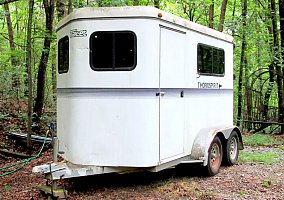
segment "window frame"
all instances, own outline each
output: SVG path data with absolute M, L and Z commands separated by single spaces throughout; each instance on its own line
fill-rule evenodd
M 59 74 L 63 74 L 68 72 L 69 71 L 70 63 L 70 41 L 68 35 L 65 36 L 59 39 L 57 45 L 58 45 L 57 52 L 58 50 L 57 57 L 58 57 L 57 60 L 57 66 L 58 64 L 57 69 Z M 59 56 L 60 50 L 59 51 L 60 46 L 59 44 L 63 41 L 63 43 L 65 39 L 67 39 L 68 45 L 68 52 L 67 50 L 68 54 L 67 53 L 68 57 L 68 64 L 67 68 L 62 68 L 64 69 L 60 68 L 60 54 Z M 63 51 L 63 55 L 65 55 L 66 51 L 67 48 L 64 48 Z M 64 67 L 64 63 L 65 64 L 63 61 L 62 65 L 63 63 L 63 67 Z M 64 42 L 63 45 L 65 45 Z
M 89 43 L 90 50 L 89 51 L 89 63 L 92 70 L 97 71 L 131 71 L 135 69 L 137 65 L 137 38 L 136 34 L 132 31 L 128 30 L 123 30 L 121 31 L 97 31 L 93 32 L 90 36 Z M 131 67 L 115 67 L 116 62 L 112 54 L 112 62 L 113 60 L 112 67 L 110 68 L 99 68 L 94 66 L 93 59 L 93 51 L 92 53 L 93 47 L 92 49 L 93 45 L 92 38 L 95 34 L 99 34 L 97 33 L 108 33 L 112 34 L 112 42 L 113 40 L 112 46 L 115 42 L 115 34 L 120 33 L 125 33 L 132 34 L 133 36 L 134 41 L 133 42 L 134 47 L 133 49 L 134 53 L 133 64 Z M 113 53 L 115 52 L 115 48 L 111 48 L 113 49 L 112 52 Z
M 225 50 L 222 48 L 217 47 L 210 45 L 202 43 L 198 43 L 197 46 L 197 72 L 199 75 L 210 76 L 224 77 L 225 75 L 226 64 L 225 59 L 226 58 L 225 54 Z M 211 71 L 213 72 L 209 73 L 201 72 L 201 71 L 199 67 L 199 57 L 200 57 L 198 53 L 199 52 L 199 48 L 201 45 L 201 47 L 203 46 L 209 48 L 207 47 L 211 48 L 212 54 Z M 223 59 L 224 57 L 223 64 L 223 73 L 214 73 L 214 67 L 213 62 L 214 64 L 213 60 L 214 58 L 213 51 L 215 50 L 224 52 L 223 53 Z

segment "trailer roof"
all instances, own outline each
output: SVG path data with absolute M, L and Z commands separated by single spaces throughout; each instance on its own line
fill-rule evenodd
M 123 7 L 89 7 L 77 9 L 73 12 L 60 21 L 58 24 L 57 30 L 61 29 L 64 26 L 72 21 L 88 19 L 109 18 L 149 18 L 156 19 L 169 22 L 173 24 L 178 25 L 191 30 L 207 35 L 232 43 L 233 41 L 233 37 L 229 35 L 204 26 L 166 12 L 165 12 L 154 7 L 146 6 L 127 6 Z

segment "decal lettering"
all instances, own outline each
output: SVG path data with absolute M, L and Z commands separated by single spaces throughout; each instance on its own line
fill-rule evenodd
M 198 82 L 198 88 L 205 89 L 219 89 L 220 88 L 219 83 L 212 83 Z
M 70 38 L 77 37 L 87 37 L 87 30 L 83 30 L 73 29 L 71 30 L 70 31 Z

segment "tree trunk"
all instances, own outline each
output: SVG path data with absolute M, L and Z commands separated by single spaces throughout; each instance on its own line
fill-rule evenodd
M 17 88 L 19 87 L 20 83 L 19 77 L 17 73 L 18 73 L 18 70 L 14 68 L 18 68 L 19 64 L 19 63 L 15 54 L 16 46 L 15 48 L 14 39 L 14 35 L 12 23 L 9 6 L 8 4 L 4 4 L 5 11 L 6 15 L 7 26 L 8 30 L 9 42 L 11 54 L 11 62 L 13 70 L 17 72 L 13 75 L 13 78 L 12 87 Z
M 33 110 L 35 114 L 34 119 L 33 117 L 34 122 L 38 124 L 42 115 L 44 100 L 45 90 L 46 70 L 48 62 L 51 43 L 52 41 L 53 24 L 54 14 L 54 6 L 55 0 L 43 0 L 44 8 L 45 8 L 46 20 L 46 31 L 44 41 L 44 46 L 42 52 L 41 58 L 39 64 L 37 80 L 37 92 L 35 102 L 34 110 Z
M 247 79 L 247 83 L 244 91 L 245 101 L 246 109 L 246 113 L 244 113 L 243 119 L 245 119 L 249 121 L 253 120 L 252 119 L 252 88 L 248 80 Z M 247 123 L 247 126 L 246 128 L 249 132 L 252 129 L 251 124 L 252 123 Z
M 218 31 L 222 32 L 223 30 L 224 23 L 226 10 L 227 5 L 227 1 L 229 0 L 223 0 L 221 8 L 220 21 L 219 19 Z
M 27 37 L 27 41 L 26 60 L 26 66 L 28 73 L 28 126 L 27 141 L 27 145 L 28 151 L 30 154 L 31 150 L 31 137 L 32 131 L 31 127 L 32 123 L 32 93 L 33 95 L 32 88 L 32 53 L 31 40 L 32 28 L 33 10 L 34 4 L 34 0 L 29 0 L 29 14 L 28 18 Z
M 242 0 L 242 35 L 241 54 L 241 58 L 239 71 L 238 88 L 238 98 L 237 121 L 237 126 L 241 126 L 240 125 L 242 114 L 242 107 L 243 97 L 242 93 L 243 81 L 243 70 L 247 62 L 246 59 L 246 36 L 245 32 L 246 26 L 247 6 L 247 0 Z
M 58 20 L 60 20 L 64 17 L 65 17 L 67 13 L 66 6 L 66 0 L 57 0 L 56 5 L 57 10 L 57 14 Z
M 268 119 L 269 103 L 272 91 L 274 86 L 275 78 L 275 63 L 273 60 L 269 65 L 269 84 L 266 90 L 264 98 L 263 103 L 262 115 L 263 121 L 267 121 Z M 270 42 L 271 46 L 270 50 L 273 54 L 274 56 L 275 49 L 273 48 L 278 40 L 276 37 L 276 41 L 274 38 L 273 42 Z M 269 25 L 268 27 L 268 31 L 270 35 L 273 35 L 274 33 L 273 22 L 270 27 Z M 268 19 L 272 19 L 273 18 L 272 13 L 273 12 L 269 12 L 267 17 Z M 270 11 L 271 9 L 271 3 L 268 8 Z
M 14 2 L 18 1 L 20 0 L 2 0 L 0 3 L 0 5 L 3 5 Z
M 283 63 L 284 53 L 284 4 L 283 0 L 279 0 L 279 6 L 280 24 L 280 33 L 281 47 L 282 65 L 282 72 L 280 78 L 282 77 L 282 95 L 283 95 L 284 91 L 284 67 Z M 279 120 L 280 123 L 284 123 L 284 107 L 283 96 L 282 97 L 282 100 L 281 105 L 279 111 L 281 110 L 281 116 Z M 284 127 L 282 124 L 281 129 L 282 135 L 284 132 Z M 280 69 L 281 71 L 281 68 Z
M 210 28 L 214 28 L 214 23 L 213 25 L 214 19 L 214 0 L 212 0 L 211 4 L 209 6 L 209 16 L 208 27 Z
M 133 0 L 133 6 L 138 6 L 139 4 L 139 0 Z
M 236 0 L 234 0 L 233 9 L 232 14 L 232 18 L 234 21 L 235 17 L 236 3 Z M 235 27 L 232 31 L 232 36 L 235 36 Z
M 278 95 L 278 120 L 280 123 L 283 122 L 284 117 L 283 114 L 284 110 L 283 109 L 283 85 L 282 78 L 283 80 L 282 74 L 281 63 L 279 63 L 280 57 L 279 42 L 279 37 L 278 39 L 279 33 L 277 27 L 276 8 L 275 4 L 275 0 L 271 0 L 270 3 L 271 13 L 273 38 L 274 44 L 274 51 L 273 62 L 275 67 L 276 75 L 276 80 Z M 283 128 L 282 126 L 281 131 L 283 134 Z
M 159 10 L 160 6 L 160 0 L 154 0 L 154 7 L 158 8 Z
M 57 93 L 56 88 L 56 57 L 55 53 L 52 57 L 52 83 L 53 95 L 53 99 L 56 103 L 56 91 Z
M 72 0 L 68 0 L 68 14 L 69 14 L 73 11 L 72 4 Z M 88 1 L 87 4 L 88 6 Z

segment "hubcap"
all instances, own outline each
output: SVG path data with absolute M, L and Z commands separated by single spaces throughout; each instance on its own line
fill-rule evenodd
M 230 152 L 229 150 L 230 155 L 230 159 L 233 160 L 236 158 L 238 149 L 237 147 L 238 145 L 237 146 L 237 141 L 236 137 L 232 137 L 231 139 L 230 146 Z
M 212 168 L 218 168 L 218 166 L 220 163 L 221 158 L 220 151 L 220 147 L 215 143 L 214 143 L 211 150 L 211 156 L 210 161 Z

